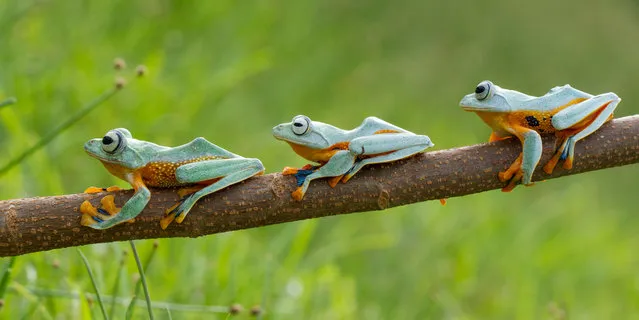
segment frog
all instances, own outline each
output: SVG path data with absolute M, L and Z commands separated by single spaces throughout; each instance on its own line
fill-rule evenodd
M 301 168 L 285 167 L 282 172 L 283 175 L 294 175 L 297 180 L 297 188 L 291 193 L 294 200 L 301 201 L 306 193 L 312 180 L 329 177 L 328 184 L 334 188 L 340 181 L 346 184 L 364 165 L 391 162 L 412 156 L 434 146 L 430 138 L 424 135 L 418 135 L 375 117 L 366 117 L 361 125 L 351 130 L 344 130 L 323 122 L 313 121 L 306 115 L 296 115 L 289 124 L 285 122 L 274 127 L 272 131 L 275 138 L 288 143 L 294 152 L 307 160 L 317 163 L 317 165 L 309 164 Z
M 84 148 L 89 155 L 99 160 L 111 174 L 129 183 L 134 188 L 134 195 L 120 208 L 115 207 L 113 195 L 108 195 L 101 199 L 101 208 L 96 208 L 87 200 L 83 202 L 80 208 L 82 225 L 96 229 L 106 229 L 127 222 L 132 222 L 146 206 L 152 196 L 149 187 L 160 188 L 182 187 L 178 192 L 180 200 L 166 211 L 160 222 L 161 229 L 166 229 L 173 220 L 180 224 L 197 201 L 207 195 L 250 178 L 264 173 L 264 167 L 259 159 L 242 157 L 218 146 L 201 137 L 196 138 L 188 143 L 175 147 L 162 146 L 151 142 L 134 139 L 127 128 L 117 128 L 107 132 L 104 137 L 92 139 L 85 143 Z M 118 191 L 119 187 L 100 188 L 91 186 L 84 193 L 92 193 Z
M 545 174 L 552 174 L 559 161 L 563 161 L 562 168 L 569 170 L 573 168 L 576 143 L 594 132 L 607 122 L 613 118 L 613 113 L 621 100 L 615 93 L 611 92 L 594 95 L 576 89 L 568 84 L 551 88 L 546 94 L 537 97 L 516 91 L 499 87 L 488 79 L 479 83 L 473 92 L 464 96 L 460 102 L 462 110 L 476 113 L 492 130 L 489 142 L 497 141 L 516 137 L 522 143 L 522 151 L 509 168 L 498 174 L 499 181 L 508 182 L 502 191 L 511 192 L 519 182 L 527 186 L 533 185 L 532 175 L 540 160 L 542 153 L 542 142 L 541 135 L 552 134 L 556 136 L 555 151 L 552 157 L 543 167 Z

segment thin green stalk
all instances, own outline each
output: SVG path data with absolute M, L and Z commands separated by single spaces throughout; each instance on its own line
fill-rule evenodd
M 126 251 L 123 251 L 121 260 L 119 266 L 117 270 L 116 277 L 113 287 L 112 294 L 113 297 L 117 297 L 119 292 L 119 288 L 121 275 L 126 261 L 126 259 L 125 259 L 127 255 Z M 109 318 L 113 318 L 116 305 L 116 300 L 112 298 L 109 311 Z
M 126 312 L 127 318 L 128 319 L 132 318 L 135 310 L 135 305 L 138 301 L 137 297 L 139 296 L 140 289 L 142 285 L 141 279 L 138 279 L 134 291 L 134 295 L 131 300 Z M 143 267 L 144 273 L 147 273 L 149 267 L 154 257 L 158 247 L 158 243 L 154 242 L 152 249 L 145 261 Z
M 13 97 L 10 97 L 10 98 L 3 100 L 5 101 L 0 101 L 0 108 L 3 107 L 11 105 L 16 103 L 17 101 L 17 99 Z
M 120 91 L 117 87 L 113 87 L 94 100 L 90 102 L 76 113 L 74 114 L 40 139 L 37 143 L 10 161 L 0 169 L 0 174 L 1 176 L 35 152 L 50 142 L 65 130 L 77 122 L 86 115 L 102 103 L 106 101 Z
M 82 295 L 96 300 L 96 295 L 88 292 L 73 292 L 55 289 L 48 289 L 36 287 L 20 287 L 17 283 L 13 283 L 7 290 L 7 294 L 20 294 L 26 292 L 31 295 L 38 297 L 49 298 L 58 298 L 63 299 L 80 300 Z M 155 309 L 168 309 L 181 312 L 206 313 L 211 313 L 224 314 L 228 313 L 228 306 L 195 305 L 183 304 L 179 304 L 162 301 L 152 301 L 152 307 Z M 117 304 L 124 306 L 129 305 L 130 301 L 128 298 L 119 297 L 115 297 L 108 295 L 101 295 L 101 298 L 106 302 L 110 302 L 115 300 Z M 28 301 L 36 301 L 33 298 Z
M 140 280 L 144 290 L 147 307 L 150 319 L 153 320 L 154 318 L 152 310 L 151 301 L 149 292 L 144 273 L 145 271 L 143 267 L 138 254 L 135 246 L 134 241 L 130 240 L 129 242 L 131 246 L 133 255 L 135 259 L 139 272 Z M 156 247 L 155 245 L 150 258 L 146 261 L 150 262 L 150 260 L 153 256 Z M 136 294 L 137 296 L 137 291 Z
M 0 300 L 4 299 L 9 282 L 11 277 L 12 269 L 15 263 L 16 259 L 15 255 L 14 257 L 11 257 L 4 272 L 1 280 L 0 281 Z
M 81 257 L 86 267 L 91 281 L 93 286 L 96 293 L 97 300 L 101 309 L 101 311 L 105 320 L 109 319 L 102 299 L 92 272 L 92 270 L 87 259 L 80 249 L 76 249 Z

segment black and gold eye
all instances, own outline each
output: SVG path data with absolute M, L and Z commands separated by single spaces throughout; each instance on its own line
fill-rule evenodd
M 126 142 L 125 137 L 121 133 L 116 130 L 111 130 L 103 137 L 102 142 L 102 148 L 105 152 L 113 154 L 119 151 L 125 146 Z
M 295 135 L 302 135 L 308 132 L 311 127 L 311 120 L 307 116 L 301 115 L 297 115 L 299 116 L 294 117 L 292 121 L 292 130 Z
M 475 96 L 477 100 L 483 100 L 489 97 L 493 88 L 493 83 L 487 80 L 486 80 L 481 82 L 477 85 L 477 86 L 475 90 Z

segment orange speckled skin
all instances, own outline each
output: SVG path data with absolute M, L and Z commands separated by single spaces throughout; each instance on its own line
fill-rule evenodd
M 164 161 L 160 162 L 151 162 L 139 169 L 130 169 L 116 164 L 103 161 L 102 162 L 105 167 L 112 174 L 126 181 L 125 175 L 133 173 L 139 173 L 144 185 L 151 187 L 175 187 L 187 185 L 186 183 L 180 183 L 176 178 L 175 172 L 177 168 L 185 164 L 209 160 L 219 159 L 222 157 L 212 156 L 204 156 L 176 162 L 168 162 Z
M 173 187 L 187 185 L 177 181 L 175 173 L 176 169 L 181 166 L 189 163 L 219 159 L 222 157 L 212 156 L 204 156 L 177 162 L 151 162 L 144 167 L 139 169 L 144 182 L 147 186 L 156 187 Z
M 553 126 L 551 121 L 553 116 L 560 111 L 570 106 L 585 100 L 585 98 L 579 98 L 571 101 L 567 104 L 558 107 L 554 109 L 545 111 L 529 110 L 525 110 L 506 113 L 499 112 L 479 111 L 473 111 L 487 124 L 492 128 L 498 137 L 504 137 L 515 134 L 518 128 L 524 128 L 531 129 L 541 134 L 550 133 L 556 133 L 557 131 Z

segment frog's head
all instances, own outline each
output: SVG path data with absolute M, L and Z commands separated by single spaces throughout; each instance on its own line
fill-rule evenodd
M 476 111 L 491 112 L 511 112 L 511 103 L 513 99 L 517 99 L 516 95 L 522 93 L 506 89 L 501 88 L 490 81 L 486 80 L 479 83 L 476 87 L 474 92 L 463 97 L 460 103 L 460 105 L 464 110 L 476 112 Z
M 329 137 L 327 137 L 327 131 L 330 131 L 330 127 L 334 129 L 336 128 L 324 123 L 313 121 L 308 117 L 304 115 L 299 115 L 294 117 L 290 123 L 279 124 L 273 128 L 273 134 L 276 139 L 285 141 L 290 143 L 307 147 L 314 149 L 323 149 L 328 147 L 331 145 Z
M 134 169 L 142 167 L 146 165 L 145 156 L 138 151 L 145 149 L 141 146 L 144 142 L 132 138 L 131 132 L 124 128 L 118 128 L 109 131 L 103 138 L 92 139 L 85 143 L 84 148 L 89 155 L 96 158 L 104 163 L 115 164 L 127 168 Z

